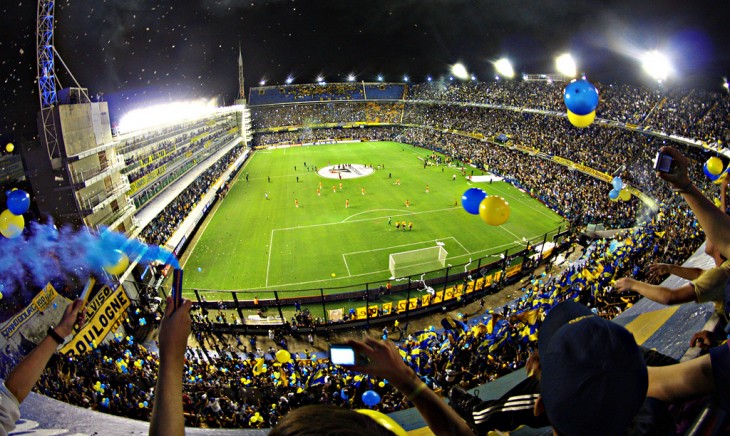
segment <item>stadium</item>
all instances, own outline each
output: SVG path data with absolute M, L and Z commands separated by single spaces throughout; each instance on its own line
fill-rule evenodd
M 182 108 L 178 105 L 136 114 L 138 124 L 111 122 L 108 104 L 79 85 L 56 90 L 57 53 L 53 47 L 53 2 L 39 1 L 37 64 L 40 106 L 38 141 L 16 152 L 8 144 L 2 157 L 6 209 L 0 217 L 0 272 L 3 394 L 21 402 L 17 431 L 63 429 L 71 434 L 178 433 L 157 428 L 163 382 L 176 327 L 185 333 L 172 379 L 181 384 L 180 423 L 193 434 L 266 434 L 299 407 L 317 405 L 377 411 L 374 420 L 397 434 L 460 434 L 423 413 L 423 398 L 447 398 L 452 409 L 444 414 L 477 433 L 514 430 L 524 424 L 545 430 L 559 421 L 514 417 L 508 429 L 479 413 L 476 403 L 494 401 L 532 379 L 531 363 L 548 313 L 566 302 L 581 304 L 588 314 L 631 333 L 633 346 L 652 353 L 643 368 L 707 358 L 710 342 L 722 348 L 725 317 L 722 295 L 704 298 L 698 291 L 682 306 L 627 280 L 663 289 L 687 286 L 686 277 L 663 264 L 710 271 L 727 263 L 725 232 L 709 218 L 687 193 L 694 189 L 717 210 L 726 209 L 728 93 L 595 82 L 598 96 L 588 123 L 579 127 L 564 95 L 575 77 L 559 74 L 526 75 L 512 80 L 343 81 L 244 87 L 243 58 L 238 54 L 239 93 L 233 106 Z M 664 403 L 686 405 L 671 419 L 677 434 L 707 434 L 707 429 L 728 430 L 722 401 L 705 392 L 690 405 L 668 395 Z M 416 382 L 400 383 L 395 372 L 332 362 L 329 347 L 351 341 L 376 364 L 391 351 Z M 661 147 L 672 147 L 675 162 L 686 162 L 689 185 L 656 175 L 655 158 Z M 31 385 L 19 382 L 32 357 L 49 352 Z M 74 325 L 83 300 L 86 321 Z M 707 342 L 697 342 L 698 331 L 708 331 Z M 363 338 L 383 338 L 375 346 Z M 523 428 L 512 434 L 537 434 Z

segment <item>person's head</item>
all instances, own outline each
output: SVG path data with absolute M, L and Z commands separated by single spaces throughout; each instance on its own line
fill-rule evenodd
M 594 315 L 586 307 L 574 302 L 565 302 L 557 305 L 549 312 L 540 330 L 538 341 L 541 371 L 541 401 L 550 423 L 559 435 L 624 435 L 645 399 L 648 387 L 648 374 L 643 357 L 631 333 L 621 326 Z
M 345 408 L 319 405 L 308 405 L 293 410 L 286 414 L 270 432 L 269 436 L 304 436 L 308 435 L 347 436 L 393 436 L 397 435 L 378 423 L 375 419 L 363 414 Z

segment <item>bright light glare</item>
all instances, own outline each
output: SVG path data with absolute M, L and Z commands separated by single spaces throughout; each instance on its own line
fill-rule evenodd
M 378 75 L 377 77 L 377 81 L 382 82 L 384 80 L 382 75 Z
M 555 62 L 557 71 L 564 76 L 571 78 L 576 77 L 577 69 L 575 61 L 569 53 L 565 53 L 557 57 Z
M 316 78 L 317 83 L 322 83 L 324 81 L 324 77 L 320 75 Z
M 494 65 L 496 70 L 499 75 L 507 78 L 511 78 L 515 75 L 513 67 L 510 61 L 506 58 L 502 58 L 495 62 Z
M 664 55 L 655 50 L 645 53 L 642 59 L 642 66 L 645 72 L 654 79 L 658 81 L 664 81 L 667 77 L 672 69 L 668 58 Z
M 286 79 L 286 84 L 291 84 L 293 81 L 294 80 L 292 76 L 288 76 Z
M 353 75 L 352 73 L 347 76 L 347 81 L 350 82 L 354 82 L 356 78 L 354 74 Z
M 267 83 L 266 82 L 263 78 L 262 80 L 260 80 L 259 84 L 261 85 L 259 86 L 263 86 Z
M 409 77 L 406 75 L 403 76 L 403 81 L 406 82 L 410 81 L 409 80 Z
M 451 73 L 457 78 L 461 80 L 467 80 L 471 77 L 470 76 L 466 68 L 463 64 L 459 63 L 455 63 L 451 68 Z
M 215 99 L 206 100 L 183 101 L 152 106 L 146 108 L 133 110 L 125 114 L 120 120 L 118 129 L 120 133 L 125 133 L 140 130 L 157 126 L 161 126 L 185 121 L 203 117 L 215 112 L 217 109 L 215 106 Z

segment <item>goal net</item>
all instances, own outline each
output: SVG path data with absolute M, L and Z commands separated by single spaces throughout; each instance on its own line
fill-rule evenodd
M 446 258 L 448 254 L 442 245 L 438 246 L 390 254 L 389 257 L 389 270 L 393 278 L 407 276 L 435 270 L 445 267 Z

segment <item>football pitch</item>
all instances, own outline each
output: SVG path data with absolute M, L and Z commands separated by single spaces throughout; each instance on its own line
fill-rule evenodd
M 448 254 L 445 262 L 456 267 L 485 256 L 498 256 L 506 250 L 525 248 L 525 239 L 540 243 L 545 233 L 554 232 L 564 223 L 562 218 L 529 196 L 505 182 L 470 182 L 456 166 L 424 165 L 424 159 L 432 153 L 424 149 L 392 142 L 358 142 L 350 143 L 257 150 L 239 173 L 230 190 L 205 221 L 183 258 L 185 273 L 185 290 L 254 290 L 260 298 L 267 298 L 273 290 L 284 291 L 285 296 L 318 294 L 321 287 L 327 293 L 364 289 L 360 284 L 368 282 L 377 287 L 390 277 L 389 254 L 443 245 Z M 469 214 L 461 208 L 460 196 L 470 187 L 480 187 L 490 195 L 500 195 L 510 203 L 511 215 L 507 223 L 496 227 L 485 224 L 478 216 Z M 372 172 L 360 166 L 343 171 L 343 177 L 323 169 L 342 164 L 373 166 Z M 410 230 L 396 229 L 395 222 L 413 223 Z M 483 174 L 480 170 L 467 166 L 465 176 Z M 205 292 L 207 300 L 231 297 Z

